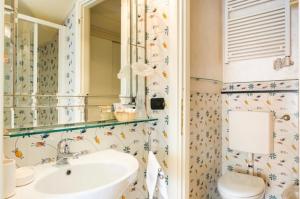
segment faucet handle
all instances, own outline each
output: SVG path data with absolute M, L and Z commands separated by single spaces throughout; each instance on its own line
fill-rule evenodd
M 70 148 L 68 143 L 66 142 L 63 148 L 63 152 L 66 154 L 70 154 Z
M 63 149 L 63 153 L 70 153 L 69 145 L 68 142 L 70 141 L 74 141 L 74 139 L 69 138 L 65 138 L 63 139 L 62 139 L 58 142 L 57 147 L 58 154 L 59 153 L 61 153 L 61 149 Z
M 74 141 L 74 139 L 70 138 L 65 138 L 61 140 L 63 141 L 61 142 L 66 142 L 67 143 L 69 141 Z
M 84 150 L 73 154 L 73 159 L 78 159 L 79 157 L 80 156 L 88 154 L 90 152 L 88 150 Z
M 69 141 L 74 141 L 74 139 L 70 138 L 65 138 L 61 139 L 58 143 L 58 147 L 59 146 L 63 143 L 67 143 Z
M 86 155 L 90 153 L 89 150 L 84 150 L 79 153 L 82 155 Z

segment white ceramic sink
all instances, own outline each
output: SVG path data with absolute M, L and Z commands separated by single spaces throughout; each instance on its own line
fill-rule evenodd
M 122 194 L 135 179 L 137 174 L 138 166 L 138 161 L 131 155 L 113 150 L 106 150 L 80 157 L 79 159 L 70 159 L 70 164 L 68 165 L 58 167 L 53 164 L 38 165 L 35 169 L 35 178 L 34 182 L 24 187 L 17 188 L 17 192 L 15 198 L 20 199 L 102 199 L 116 199 L 120 198 Z

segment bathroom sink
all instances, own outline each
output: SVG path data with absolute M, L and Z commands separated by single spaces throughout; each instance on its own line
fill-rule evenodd
M 118 165 L 102 164 L 84 164 L 82 165 L 76 165 L 64 168 L 50 174 L 37 181 L 35 188 L 36 190 L 44 193 L 53 194 L 66 194 L 80 192 L 93 189 L 110 184 L 117 180 L 122 174 L 126 172 L 126 168 Z
M 138 166 L 138 161 L 131 155 L 113 150 L 107 150 L 83 156 L 78 159 L 70 159 L 70 164 L 63 166 L 57 166 L 54 164 L 50 164 L 40 165 L 35 168 L 35 179 L 33 183 L 23 187 L 17 188 L 15 199 L 23 198 L 38 199 L 42 198 L 45 199 L 98 199 L 102 198 L 109 199 L 113 199 L 120 198 L 122 194 L 135 179 L 137 174 Z

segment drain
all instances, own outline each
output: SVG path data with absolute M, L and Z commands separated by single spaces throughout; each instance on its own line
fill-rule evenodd
M 71 170 L 67 170 L 66 173 L 66 175 L 69 175 L 73 172 Z

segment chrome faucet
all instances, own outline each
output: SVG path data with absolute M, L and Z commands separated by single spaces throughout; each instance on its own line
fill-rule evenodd
M 57 152 L 56 165 L 65 165 L 69 164 L 68 159 L 72 157 L 73 158 L 78 158 L 78 156 L 82 153 L 71 153 L 70 151 L 69 142 L 74 140 L 69 138 L 65 138 L 65 139 L 60 140 L 57 145 Z

